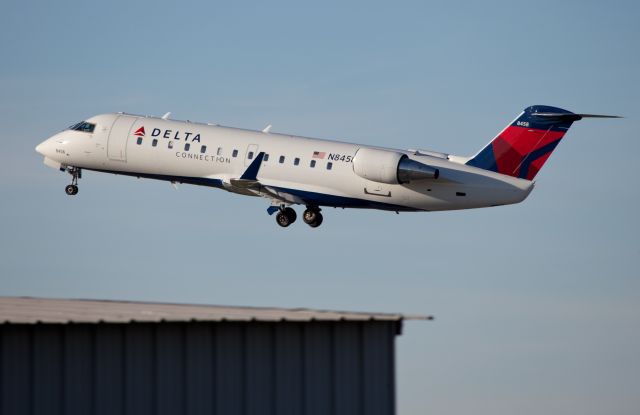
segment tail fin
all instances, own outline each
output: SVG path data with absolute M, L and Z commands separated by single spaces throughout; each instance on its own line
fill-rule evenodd
M 527 108 L 482 150 L 469 160 L 466 164 L 480 168 L 523 179 L 533 180 L 574 121 L 587 117 L 606 118 L 620 118 L 615 116 L 604 116 L 588 114 L 576 114 L 563 109 L 547 106 L 536 105 Z

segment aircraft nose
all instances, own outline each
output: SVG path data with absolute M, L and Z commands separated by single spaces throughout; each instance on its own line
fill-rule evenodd
M 46 157 L 46 156 L 50 156 L 52 144 L 51 145 L 50 139 L 48 139 L 39 144 L 35 147 L 36 152 L 37 152 Z

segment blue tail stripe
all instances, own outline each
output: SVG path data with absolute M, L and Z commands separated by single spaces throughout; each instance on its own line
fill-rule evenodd
M 561 140 L 562 139 L 558 139 L 528 154 L 524 160 L 520 168 L 519 174 L 519 178 L 526 179 L 529 168 L 532 162 L 536 160 L 554 150 Z
M 496 172 L 498 171 L 497 163 L 495 157 L 492 145 L 488 145 L 479 153 L 472 159 L 465 164 L 472 166 Z

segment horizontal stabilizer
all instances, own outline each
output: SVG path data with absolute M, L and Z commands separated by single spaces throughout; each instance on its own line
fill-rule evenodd
M 589 114 L 561 113 L 542 112 L 530 114 L 533 116 L 538 117 L 550 118 L 554 119 L 570 121 L 577 121 L 583 118 L 624 118 L 620 116 L 609 115 Z
M 578 115 L 582 118 L 625 118 L 621 116 L 609 115 L 589 114 L 576 114 Z

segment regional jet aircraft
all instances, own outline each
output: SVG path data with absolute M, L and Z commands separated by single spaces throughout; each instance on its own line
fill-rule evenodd
M 270 200 L 269 215 L 276 213 L 276 222 L 285 228 L 297 219 L 292 205 L 304 205 L 303 221 L 313 228 L 318 227 L 323 221 L 321 207 L 367 208 L 391 211 L 436 211 L 487 207 L 519 203 L 528 196 L 534 185 L 534 178 L 574 121 L 589 117 L 614 118 L 620 117 L 575 113 L 555 107 L 536 105 L 527 108 L 485 147 L 471 158 L 431 151 L 393 149 L 273 133 L 270 125 L 260 132 L 216 125 L 169 119 L 170 112 L 159 118 L 121 113 L 98 115 L 73 125 L 38 145 L 35 150 L 44 156 L 44 164 L 71 174 L 72 180 L 65 190 L 68 195 L 76 195 L 82 170 L 87 170 L 212 187 L 247 196 L 260 196 Z

